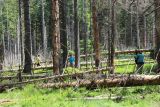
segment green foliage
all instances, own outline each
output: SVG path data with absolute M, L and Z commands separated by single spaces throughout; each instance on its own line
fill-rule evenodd
M 76 53 L 72 50 L 69 50 L 68 53 L 70 55 L 74 55 Z
M 3 2 L 2 6 L 0 6 L 0 12 L 2 9 L 2 13 L 0 13 L 0 26 L 1 24 L 0 29 L 0 35 L 6 31 L 8 31 L 8 32 L 11 36 L 12 37 L 16 37 L 16 32 L 17 34 L 16 30 L 18 22 L 18 4 L 17 0 L 4 0 L 4 4 Z
M 69 72 L 69 74 L 73 73 L 77 73 L 82 72 L 80 69 L 72 67 L 68 67 L 64 69 L 64 73 L 68 74 Z
M 91 39 L 89 39 L 86 41 L 87 45 L 86 43 L 87 47 L 87 51 L 88 53 L 92 53 L 93 51 L 93 40 Z M 82 54 L 84 51 L 84 46 L 83 46 L 85 41 L 84 40 L 80 40 L 80 47 L 82 47 L 81 50 Z

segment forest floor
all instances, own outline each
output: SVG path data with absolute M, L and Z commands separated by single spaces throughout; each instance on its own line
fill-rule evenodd
M 122 88 L 118 87 L 112 88 L 100 88 L 93 90 L 89 90 L 85 88 L 75 88 L 75 87 L 63 89 L 42 89 L 38 87 L 37 88 L 37 84 L 28 85 L 20 89 L 16 88 L 10 89 L 2 93 L 0 93 L 0 107 L 159 107 L 160 103 L 160 86 L 150 86 L 134 87 Z M 124 66 L 119 66 L 115 68 L 116 73 L 125 74 L 129 73 L 133 73 L 135 68 L 135 65 L 129 65 L 129 63 L 134 63 L 134 61 L 127 62 L 125 61 L 123 62 L 117 62 L 115 63 L 122 64 L 128 64 Z M 155 63 L 144 64 L 143 73 L 146 74 L 152 74 L 151 70 L 153 67 Z M 82 70 L 69 67 L 65 69 L 65 73 L 83 72 L 82 71 Z M 45 71 L 47 73 L 51 74 L 53 70 L 47 70 L 41 69 L 39 70 L 34 70 L 34 73 L 41 73 Z M 12 75 L 10 76 L 17 75 L 13 72 L 4 72 L 0 76 Z M 8 82 L 12 82 L 10 81 L 0 81 L 5 83 Z
M 138 87 L 118 88 L 107 88 L 103 89 L 103 88 L 92 90 L 88 90 L 84 88 L 76 88 L 56 89 L 42 89 L 33 85 L 29 85 L 21 89 L 19 89 L 9 90 L 5 92 L 0 94 L 0 107 L 159 107 L 160 103 L 160 86 L 148 86 Z

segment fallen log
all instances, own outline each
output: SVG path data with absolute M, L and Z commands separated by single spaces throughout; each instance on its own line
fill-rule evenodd
M 68 100 L 74 101 L 81 100 L 110 100 L 108 99 L 113 100 L 121 100 L 126 98 L 127 97 L 117 96 L 105 96 L 99 97 L 101 96 L 97 96 L 95 97 L 90 97 L 76 98 L 69 98 Z
M 132 54 L 133 52 L 133 54 L 137 52 L 136 51 L 136 50 L 126 50 L 124 51 L 117 51 L 114 53 L 119 54 L 128 54 L 128 53 Z M 137 50 L 139 52 L 153 52 L 155 50 L 149 49 L 139 49 L 141 50 Z
M 44 69 L 42 70 L 47 69 L 52 69 L 54 67 L 52 66 L 42 66 L 44 67 L 40 67 L 32 68 L 32 70 L 35 70 Z M 8 70 L 1 70 L 1 72 L 11 72 L 20 71 L 18 70 L 22 71 L 24 69 L 12 69 Z
M 115 66 L 120 66 L 133 65 L 137 65 L 134 63 L 127 63 L 129 64 L 125 63 L 127 64 L 115 64 Z M 154 61 L 148 61 L 143 64 L 148 64 L 156 62 Z
M 116 51 L 115 53 L 116 55 L 121 54 L 129 54 L 127 53 L 133 54 L 137 52 L 134 50 L 126 50 L 124 51 Z M 136 51 L 143 52 L 153 52 L 155 50 L 149 49 L 141 49 Z M 89 56 L 92 56 L 96 54 L 94 53 L 92 54 L 87 54 L 87 58 Z M 103 52 L 100 54 L 104 55 L 109 54 L 107 52 Z M 86 57 L 86 55 L 80 55 L 80 57 Z
M 61 83 L 51 83 L 39 85 L 43 88 L 58 88 L 75 87 L 91 87 L 89 88 L 95 87 L 93 88 L 98 87 L 124 87 L 135 86 L 152 85 L 160 85 L 160 75 L 126 75 L 121 78 L 111 78 L 105 79 L 89 80 L 82 80 L 73 82 Z
M 37 74 L 37 76 L 31 75 L 25 75 L 21 77 L 24 79 L 28 79 L 26 78 L 30 79 L 34 79 L 34 81 L 46 80 L 55 79 L 59 79 L 59 78 L 63 79 L 68 77 L 75 78 L 83 78 L 85 74 L 86 75 L 87 74 L 98 73 L 102 71 L 107 71 L 111 69 L 113 69 L 108 67 L 107 69 L 105 68 L 104 68 L 97 70 L 95 70 L 97 69 L 84 72 L 76 73 L 72 74 L 74 73 L 68 74 L 67 74 L 52 76 L 48 77 L 47 75 L 38 76 Z M 8 80 L 17 79 L 19 78 L 16 76 L 2 76 L 1 75 L 0 80 L 3 80 L 10 79 Z M 33 82 L 31 81 L 33 80 L 29 81 L 27 82 Z
M 22 79 L 34 79 L 48 77 L 45 75 L 24 75 L 23 74 Z M 0 80 L 7 80 L 18 79 L 20 77 L 16 76 L 0 76 Z
M 13 100 L 5 99 L 0 99 L 0 105 L 8 103 L 15 102 Z
M 72 74 L 68 74 L 58 75 L 47 77 L 36 79 L 26 81 L 13 83 L 4 84 L 0 84 L 0 89 L 3 87 L 12 87 L 18 85 L 26 84 L 35 83 L 37 82 L 46 80 L 59 79 L 70 78 L 68 77 L 73 78 L 83 78 L 85 74 L 98 73 L 102 71 L 105 71 L 106 69 L 106 71 L 111 69 L 113 68 L 106 68 L 108 69 L 104 68 L 103 69 L 95 70 L 93 70 L 85 72 L 78 73 Z
M 115 64 L 115 66 L 121 66 L 130 65 L 134 65 L 136 63 L 134 62 L 130 62 L 132 63 L 127 64 L 129 63 L 124 64 Z M 94 66 L 95 62 L 91 63 L 93 62 L 88 62 L 86 63 L 81 63 L 81 66 L 83 66 L 87 64 L 88 65 L 89 65 L 93 64 Z M 145 61 L 145 63 L 154 63 L 156 61 Z M 107 62 L 105 61 L 101 61 L 101 64 L 105 64 L 106 63 L 107 65 Z M 129 60 L 127 61 L 129 62 Z

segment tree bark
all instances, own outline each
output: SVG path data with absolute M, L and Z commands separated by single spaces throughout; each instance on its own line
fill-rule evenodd
M 66 17 L 67 19 L 66 14 L 67 16 L 66 11 L 66 4 L 65 6 L 66 2 L 65 0 L 61 0 L 60 7 L 61 7 L 60 10 L 60 17 L 61 23 L 60 24 L 61 28 L 60 32 L 61 38 L 61 47 L 63 52 L 62 53 L 62 54 L 61 63 L 62 61 L 61 65 L 61 69 L 63 69 L 65 67 L 68 53 L 67 37 L 67 33 L 66 22 Z
M 20 59 L 21 63 L 20 63 L 22 68 L 23 64 L 23 43 L 22 30 L 22 0 L 18 0 L 19 8 L 19 29 L 18 27 L 19 31 L 19 35 L 20 39 L 19 38 L 20 47 L 21 61 Z M 21 83 L 22 78 L 21 80 L 21 70 L 19 70 L 19 74 L 18 72 L 20 78 L 19 80 Z
M 110 66 L 108 67 L 113 67 L 113 69 L 111 69 L 110 74 L 113 74 L 114 72 L 114 64 L 115 50 L 115 41 L 116 35 L 115 22 L 115 1 L 112 1 L 111 4 L 111 24 L 112 22 L 111 27 L 111 36 L 110 41 L 111 39 L 110 44 L 111 47 L 110 48 L 110 52 L 109 56 L 110 54 L 110 59 L 108 60 L 112 60 L 110 62 Z
M 42 87 L 45 88 L 58 88 L 75 87 L 75 86 L 82 87 L 96 88 L 101 87 L 126 87 L 135 86 L 152 85 L 160 85 L 160 75 L 123 75 L 125 76 L 115 77 L 114 76 L 112 77 L 107 79 L 103 79 L 89 80 L 82 80 L 73 82 L 61 83 L 53 83 L 43 84 Z
M 3 52 L 5 52 L 3 51 L 5 49 L 3 48 L 3 42 L 1 42 L 1 40 L 0 40 L 0 70 L 2 70 L 2 64 L 4 59 L 4 53 Z M 1 39 L 1 38 L 0 38 Z
M 146 43 L 145 36 L 145 16 L 140 14 L 138 19 L 139 23 L 139 29 L 140 43 L 140 47 L 141 49 L 145 48 L 145 41 Z
M 30 25 L 31 25 L 30 21 L 31 23 L 30 18 L 30 14 L 29 10 L 30 12 L 29 7 L 29 0 L 23 0 L 24 12 L 24 20 L 25 34 L 24 46 L 25 60 L 24 68 L 23 72 L 26 73 L 31 73 L 31 67 L 32 63 L 31 56 L 31 32 Z
M 42 38 L 43 36 L 42 40 L 43 38 L 42 43 L 43 45 L 42 46 L 44 57 L 45 58 L 46 58 L 47 48 L 47 41 L 46 28 L 45 15 L 45 10 L 44 5 L 45 1 L 43 0 L 41 0 L 41 9 L 42 13 L 40 14 L 42 14 L 41 18 L 42 24 L 41 22 L 42 26 L 42 30 L 41 28 L 42 32 Z
M 93 29 L 94 43 L 95 58 L 95 66 L 98 68 L 100 64 L 100 45 L 99 36 L 99 32 L 97 18 L 97 13 L 96 4 L 96 0 L 92 0 L 92 17 Z
M 53 72 L 55 75 L 59 75 L 60 74 L 59 70 L 60 62 L 60 26 L 59 21 L 60 23 L 59 18 L 59 0 L 52 0 L 52 10 L 53 24 L 52 40 L 53 50 Z
M 79 26 L 78 13 L 78 4 L 77 0 L 74 0 L 74 28 L 75 42 L 75 67 L 78 68 L 80 67 L 80 44 L 79 41 L 80 43 L 79 30 Z
M 86 15 L 86 1 L 84 0 L 82 2 L 83 7 L 82 5 L 82 34 L 84 42 L 83 47 L 84 45 L 84 54 L 87 54 L 87 37 L 88 39 L 87 32 L 87 28 Z
M 4 53 L 5 55 L 4 50 L 4 42 L 3 44 L 4 40 L 3 41 L 4 37 L 2 36 L 4 36 L 3 31 L 3 22 L 1 25 L 1 30 L 0 43 L 0 70 L 2 70 L 2 65 L 4 58 Z M 3 13 L 2 8 L 1 10 L 1 16 Z M 1 17 L 2 19 L 4 18 L 2 17 Z
M 110 68 L 111 64 L 111 29 L 109 25 L 108 29 L 107 34 L 108 32 L 108 39 L 107 37 L 108 41 L 107 39 L 108 45 L 108 58 L 107 63 Z M 111 15 L 111 8 L 109 8 L 108 15 L 109 18 L 108 21 L 111 21 L 111 17 L 110 19 Z M 108 0 L 108 6 L 111 6 L 111 0 Z
M 85 59 L 86 63 L 87 63 L 88 60 L 87 56 L 88 52 L 87 47 L 88 49 L 88 44 L 87 43 L 88 39 L 87 28 L 87 23 L 86 10 L 87 9 L 86 6 L 87 5 L 86 0 L 83 0 L 82 3 L 83 7 L 82 8 L 83 15 L 82 13 L 82 31 L 84 43 L 83 45 L 84 49 Z M 87 68 L 87 64 L 86 65 L 86 69 Z
M 20 43 L 21 57 L 21 66 L 23 66 L 23 41 L 22 28 L 22 0 L 19 0 L 19 27 L 20 39 Z
M 137 40 L 137 48 L 140 49 L 141 48 L 140 43 L 140 30 L 139 21 L 140 23 L 139 18 L 140 14 L 139 13 L 139 0 L 137 0 L 137 5 L 136 3 L 137 9 L 137 13 L 136 17 L 137 23 L 136 22 L 137 26 L 137 35 L 136 40 L 137 38 L 136 42 Z
M 49 17 L 48 21 L 49 19 L 48 24 L 49 22 L 48 27 L 48 42 L 47 43 L 49 44 L 47 45 L 49 49 L 52 49 L 52 36 L 53 28 L 53 24 L 52 11 L 49 11 Z M 49 0 L 48 3 L 49 9 L 52 10 L 52 0 Z
M 160 72 L 160 8 L 156 10 L 155 13 L 155 25 L 156 29 L 155 33 L 156 31 L 155 44 L 156 44 L 155 49 L 155 55 L 158 65 L 158 71 L 156 72 Z M 160 5 L 160 1 L 158 0 L 154 0 L 155 4 L 155 8 L 159 7 Z
M 70 48 L 69 46 L 70 50 L 75 50 L 75 41 L 74 28 L 74 0 L 70 0 L 70 2 L 67 2 L 68 7 L 67 8 L 68 13 L 67 16 L 67 20 L 68 34 L 68 39 L 70 43 Z

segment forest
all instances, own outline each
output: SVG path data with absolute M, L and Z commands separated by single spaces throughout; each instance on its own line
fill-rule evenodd
M 159 107 L 160 103 L 160 0 L 0 0 L 0 107 L 83 107 Z

